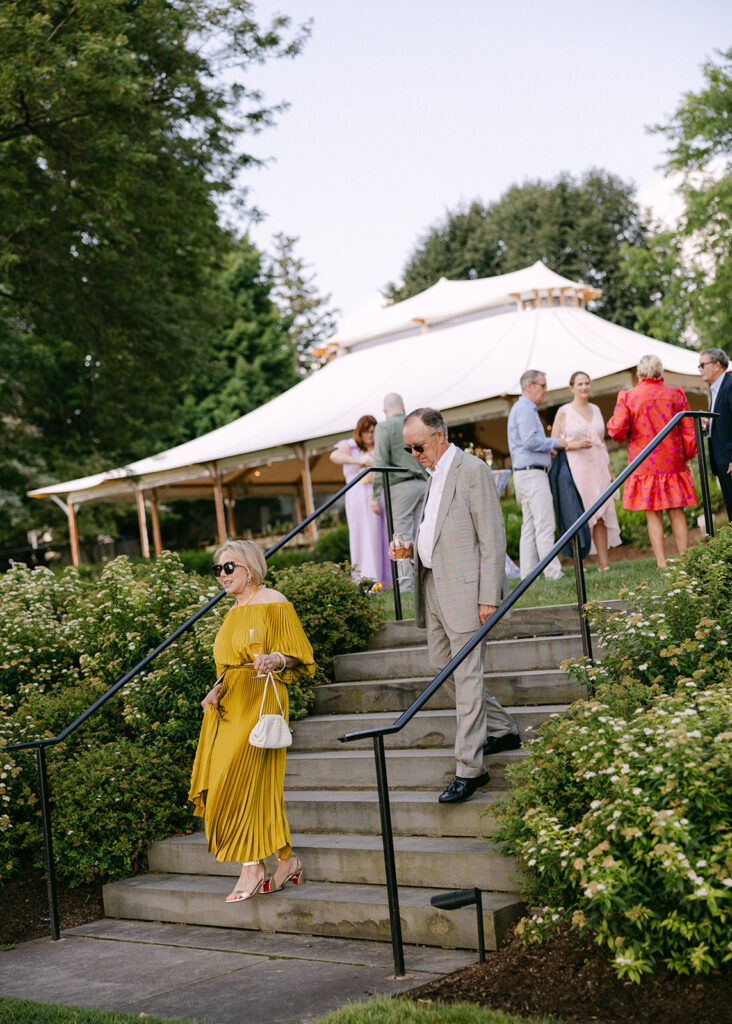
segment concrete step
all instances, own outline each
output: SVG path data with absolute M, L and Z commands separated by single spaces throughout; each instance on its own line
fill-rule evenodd
M 486 645 L 485 671 L 490 673 L 513 672 L 523 672 L 541 669 L 558 669 L 565 659 L 582 657 L 581 637 L 578 633 L 564 636 L 529 638 L 510 640 Z M 367 679 L 395 679 L 434 676 L 430 663 L 427 646 L 419 647 L 400 647 L 339 655 L 335 660 L 335 682 L 349 682 Z
M 337 738 L 346 733 L 391 725 L 397 716 L 393 711 L 367 714 L 335 714 L 311 716 L 292 724 L 293 740 L 288 756 L 295 752 L 343 749 Z M 389 737 L 388 741 L 391 748 L 429 748 L 454 746 L 456 733 L 456 713 L 454 709 L 424 710 L 418 713 L 400 732 Z M 529 740 L 535 737 L 538 729 L 544 721 L 566 711 L 566 705 L 540 705 L 533 707 L 506 707 L 507 711 L 516 719 L 522 738 Z M 372 750 L 372 740 L 366 739 L 348 744 L 353 749 L 367 747 Z
M 519 892 L 519 881 L 513 858 L 504 856 L 482 839 L 394 836 L 394 845 L 397 877 L 400 885 L 434 888 L 442 891 L 477 886 L 483 890 L 505 892 Z M 380 835 L 292 833 L 292 843 L 305 868 L 308 880 L 338 883 L 386 885 L 382 841 Z M 157 873 L 170 873 L 239 876 L 240 865 L 232 862 L 219 862 L 208 852 L 206 838 L 201 832 L 173 837 L 151 845 L 148 854 L 150 871 Z
M 577 633 L 579 629 L 579 612 L 576 604 L 513 609 L 490 631 L 488 643 L 511 638 L 531 637 Z M 426 645 L 426 630 L 418 627 L 413 618 L 399 621 L 388 621 L 371 640 L 368 646 L 371 650 L 409 646 Z M 608 601 L 599 603 L 611 612 L 622 609 L 622 601 Z
M 214 875 L 148 874 L 104 885 L 105 915 L 110 917 L 278 932 L 372 940 L 388 942 L 391 937 L 386 886 L 313 882 L 298 887 L 288 886 L 280 892 L 229 905 L 224 902 L 226 894 L 232 890 L 231 878 Z M 430 898 L 436 890 L 422 887 L 401 887 L 399 891 L 400 915 L 404 943 L 454 948 L 477 948 L 476 916 L 474 906 L 446 913 L 430 906 Z M 522 915 L 524 907 L 514 895 L 486 893 L 482 897 L 486 948 L 496 950 L 508 925 Z
M 404 711 L 432 681 L 433 675 L 423 675 L 418 677 L 387 679 L 365 678 L 361 681 L 330 683 L 315 688 L 315 715 L 321 715 Z M 585 696 L 585 688 L 580 686 L 566 673 L 551 668 L 529 671 L 507 671 L 500 673 L 486 673 L 484 677 L 485 684 L 489 691 L 503 706 L 566 705 Z M 455 709 L 455 696 L 454 681 L 449 678 L 430 700 L 427 707 L 431 710 Z
M 455 805 L 438 804 L 436 792 L 398 791 L 390 792 L 390 805 L 393 831 L 395 835 L 409 835 L 456 837 L 487 837 L 495 832 L 496 822 L 492 812 L 493 804 L 499 797 L 496 793 L 479 791 L 467 802 Z M 344 791 L 340 790 L 290 790 L 285 793 L 286 813 L 292 832 L 381 834 L 381 828 L 378 795 L 375 790 Z
M 343 789 L 373 789 L 376 783 L 373 749 L 348 749 L 345 744 L 340 750 L 305 753 L 290 753 L 287 757 L 284 788 L 297 790 L 332 789 L 336 786 Z M 439 794 L 455 775 L 454 749 L 390 749 L 386 751 L 388 785 L 390 790 L 399 789 L 426 790 Z M 508 765 L 516 763 L 528 754 L 525 748 L 498 754 L 486 759 L 486 765 L 492 777 L 486 791 L 506 789 L 510 786 L 505 771 Z

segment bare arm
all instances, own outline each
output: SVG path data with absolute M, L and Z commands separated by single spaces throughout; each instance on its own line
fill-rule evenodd
M 366 452 L 362 452 L 359 456 L 354 456 L 344 447 L 336 447 L 330 454 L 330 459 L 333 463 L 341 465 L 349 464 L 358 465 L 365 467 L 372 463 L 372 456 Z

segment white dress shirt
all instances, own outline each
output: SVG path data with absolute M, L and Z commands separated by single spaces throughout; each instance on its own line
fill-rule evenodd
M 427 472 L 431 478 L 430 489 L 418 535 L 418 550 L 421 563 L 427 568 L 432 568 L 432 553 L 434 545 L 434 537 L 437 516 L 448 472 L 458 449 L 451 443 L 437 463 L 434 471 L 428 468 Z
M 721 386 L 724 375 L 724 373 L 719 375 L 717 379 L 710 385 L 710 412 L 713 412 L 715 406 L 718 393 Z M 714 421 L 710 418 L 707 430 L 707 436 L 711 437 L 712 426 Z

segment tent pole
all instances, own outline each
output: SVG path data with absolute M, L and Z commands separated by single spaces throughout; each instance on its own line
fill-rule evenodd
M 305 445 L 299 444 L 296 446 L 301 465 L 301 469 L 302 487 L 305 501 L 306 517 L 312 514 L 315 510 L 310 469 L 310 460 Z M 318 538 L 318 534 L 316 521 L 313 521 L 308 528 L 311 541 L 315 542 Z
M 228 532 L 230 538 L 234 538 L 237 534 L 235 518 L 235 499 L 233 498 L 231 488 L 227 488 L 227 501 L 228 523 Z
M 214 497 L 216 510 L 218 541 L 219 546 L 224 545 L 227 539 L 226 521 L 222 486 L 217 464 L 215 462 L 210 464 L 210 471 L 213 478 Z
M 142 557 L 148 559 L 150 556 L 150 551 L 144 495 L 143 489 L 138 485 L 136 488 L 136 497 L 140 535 L 141 551 Z
M 75 507 L 68 496 L 67 498 L 66 509 L 68 522 L 72 563 L 76 567 L 80 566 L 81 562 L 77 520 Z
M 154 550 L 157 558 L 162 554 L 162 544 L 160 524 L 158 499 L 156 490 L 150 491 L 150 504 L 152 527 Z

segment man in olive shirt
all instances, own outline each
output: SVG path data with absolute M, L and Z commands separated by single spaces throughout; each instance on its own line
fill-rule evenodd
M 390 480 L 394 533 L 411 544 L 415 538 L 424 497 L 427 475 L 421 465 L 404 450 L 403 427 L 405 415 L 405 409 L 402 396 L 391 392 L 384 397 L 384 411 L 386 419 L 376 425 L 374 437 L 374 464 L 404 467 L 408 472 L 390 475 Z M 398 562 L 399 577 L 407 577 L 399 584 L 402 591 L 413 591 L 413 564 L 410 558 Z M 374 473 L 372 510 L 379 515 L 379 501 L 383 483 L 381 473 Z

